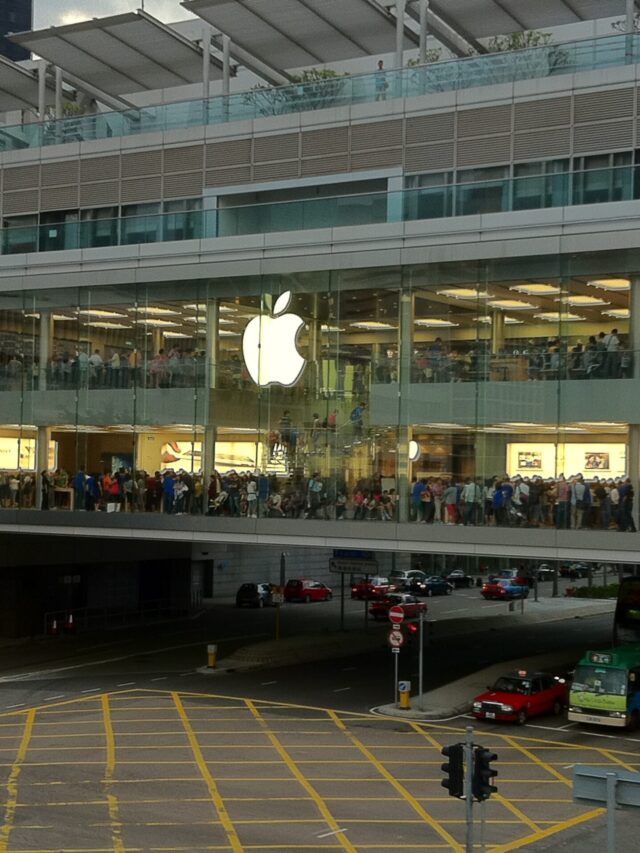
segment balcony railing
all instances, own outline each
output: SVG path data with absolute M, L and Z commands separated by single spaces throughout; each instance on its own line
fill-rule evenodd
M 10 254 L 81 249 L 326 228 L 346 227 L 404 221 L 411 221 L 636 200 L 640 198 L 640 166 L 629 166 L 501 179 L 470 183 L 450 184 L 393 192 L 379 192 L 219 208 L 215 210 L 102 219 L 70 220 L 58 223 L 2 228 L 2 254 Z
M 210 125 L 371 102 L 389 98 L 407 98 L 430 94 L 601 69 L 638 63 L 640 55 L 640 35 L 610 36 L 525 49 L 517 51 L 476 56 L 403 69 L 334 78 L 279 87 L 267 87 L 236 94 L 146 107 L 120 112 L 110 112 L 0 128 L 0 150 L 22 149 Z

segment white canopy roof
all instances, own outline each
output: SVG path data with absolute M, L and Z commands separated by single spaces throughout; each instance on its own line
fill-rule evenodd
M 201 47 L 146 13 L 139 11 L 44 30 L 12 35 L 11 40 L 22 45 L 82 81 L 113 95 L 131 94 L 139 91 L 162 89 L 203 81 L 203 60 Z M 222 79 L 221 63 L 211 55 L 211 79 Z
M 33 108 L 38 109 L 38 82 L 37 73 L 21 66 L 0 55 L 0 112 Z M 46 89 L 47 104 L 53 103 L 54 97 L 52 90 Z
M 266 64 L 283 69 L 289 69 L 387 53 L 395 50 L 396 26 L 395 17 L 372 0 L 185 0 L 181 3 L 186 9 L 202 18 Z M 405 28 L 405 49 L 416 47 L 418 37 Z

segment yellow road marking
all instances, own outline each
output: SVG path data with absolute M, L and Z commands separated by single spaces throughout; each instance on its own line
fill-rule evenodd
M 108 695 L 102 695 L 101 701 L 106 743 L 106 763 L 105 782 L 106 794 L 114 853 L 124 853 L 125 849 L 122 836 L 122 825 L 120 819 L 118 799 L 111 791 L 114 778 L 116 760 L 115 747 L 115 739 L 113 729 Z
M 233 851 L 237 853 L 243 853 L 243 847 L 240 841 L 233 823 L 229 815 L 216 783 L 203 756 L 200 746 L 184 707 L 178 692 L 172 692 L 172 697 L 191 747 L 195 761 L 208 789 L 210 795 Z
M 285 748 L 280 742 L 276 735 L 269 730 L 267 723 L 261 715 L 252 700 L 246 700 L 246 706 L 252 714 L 269 740 L 272 746 L 278 753 L 293 776 L 313 800 L 327 825 L 332 831 L 336 832 L 341 828 L 323 799 L 294 762 Z M 336 838 L 344 849 L 350 853 L 357 853 L 356 849 L 341 832 Z
M 608 750 L 602 748 L 598 748 L 598 752 L 605 757 L 612 763 L 618 764 L 618 765 L 631 772 L 637 772 L 637 768 L 625 762 L 619 758 L 613 753 Z
M 418 801 L 387 769 L 371 752 L 347 727 L 334 711 L 327 712 L 338 729 L 344 733 L 351 741 L 370 761 L 380 773 L 439 836 L 455 851 L 462 853 L 463 848 L 453 837 Z
M 19 747 L 7 783 L 7 800 L 5 806 L 4 823 L 0 829 L 0 853 L 7 853 L 10 835 L 14 825 L 18 800 L 18 779 L 26 757 L 36 715 L 36 711 L 32 708 L 27 714 Z
M 533 762 L 542 768 L 560 782 L 571 787 L 573 783 L 567 777 L 558 771 L 550 764 L 544 761 L 528 749 L 514 741 L 511 737 L 505 736 L 505 741 L 510 744 L 516 749 L 529 758 Z
M 537 841 L 550 837 L 560 832 L 591 820 L 602 815 L 605 810 L 600 808 L 591 811 L 584 814 L 558 823 L 553 827 L 549 827 L 531 835 L 506 844 L 496 846 L 491 849 L 491 853 L 508 853 L 511 851 L 519 849 Z

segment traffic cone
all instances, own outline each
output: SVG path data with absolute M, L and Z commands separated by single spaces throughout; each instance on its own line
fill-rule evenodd
M 75 628 L 74 621 L 72 612 L 70 613 L 67 618 L 65 626 L 65 633 L 75 633 Z
M 59 632 L 58 627 L 57 619 L 54 618 L 51 624 L 50 629 L 50 634 L 53 636 L 57 636 Z

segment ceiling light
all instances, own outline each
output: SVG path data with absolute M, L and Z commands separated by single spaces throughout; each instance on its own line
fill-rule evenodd
M 238 332 L 233 332 L 229 330 L 224 329 L 219 331 L 219 336 L 222 337 L 240 337 L 240 333 Z
M 427 328 L 433 328 L 456 327 L 460 324 L 451 321 L 438 318 L 425 318 L 421 319 L 415 320 L 415 325 Z
M 525 283 L 510 287 L 509 289 L 527 295 L 552 295 L 559 294 L 561 290 L 560 286 L 543 283 Z
M 482 292 L 474 288 L 449 288 L 437 291 L 437 294 L 453 299 L 466 300 L 487 299 L 491 298 L 491 294 L 487 293 L 486 291 Z
M 351 327 L 363 330 L 378 331 L 396 329 L 392 324 L 379 321 L 373 320 L 371 321 L 361 321 L 350 323 Z
M 115 311 L 102 309 L 79 309 L 77 313 L 81 315 L 86 315 L 91 317 L 108 318 L 120 318 L 127 319 L 127 315 L 123 313 Z
M 610 309 L 612 310 L 602 312 L 603 316 L 608 316 L 617 319 L 629 319 L 630 315 L 630 310 L 627 308 L 622 308 L 620 309 Z
M 142 318 L 144 319 L 135 320 L 134 322 L 139 325 L 149 326 L 150 327 L 163 328 L 176 327 L 180 325 L 176 322 L 162 319 L 152 318 Z
M 192 303 L 183 305 L 184 310 L 191 310 L 195 311 L 199 313 L 205 313 L 207 306 L 203 303 Z
M 475 323 L 476 322 L 487 325 L 492 325 L 492 317 L 489 315 L 483 315 L 473 319 Z M 505 325 L 510 325 L 523 324 L 524 321 L 505 315 L 503 318 Z
M 630 290 L 631 284 L 630 280 L 626 278 L 601 278 L 603 279 L 589 280 L 586 285 L 609 291 L 613 291 L 617 292 Z
M 504 316 L 504 321 L 505 325 L 517 325 L 524 324 L 525 320 L 520 320 L 513 317 L 508 316 Z
M 585 317 L 575 314 L 569 312 L 565 313 L 557 312 L 544 312 L 533 315 L 537 318 L 547 322 L 573 322 L 582 321 L 586 319 Z
M 325 324 L 321 324 L 321 332 L 326 333 L 340 333 L 345 331 L 345 329 L 335 326 Z
M 226 305 L 220 305 L 218 309 L 220 313 L 237 313 L 238 309 L 235 307 L 230 306 Z
M 175 339 L 177 338 L 190 339 L 194 336 L 182 332 L 168 331 L 164 333 L 164 337 L 168 339 Z
M 587 295 L 571 295 L 555 301 L 561 301 L 566 304 L 571 306 L 582 307 L 601 306 L 611 304 L 608 302 L 600 298 Z
M 86 326 L 107 329 L 131 329 L 131 326 L 125 324 L 109 322 L 110 321 L 90 321 L 85 323 Z
M 136 307 L 128 309 L 133 312 L 150 315 L 151 316 L 179 316 L 179 312 L 175 310 L 161 307 L 149 306 L 145 307 Z
M 59 314 L 53 314 L 53 320 L 56 321 L 68 321 L 72 322 L 77 321 L 76 317 Z
M 491 307 L 502 310 L 534 310 L 539 307 L 530 303 L 520 300 L 504 298 L 506 299 L 498 299 L 492 300 L 487 304 Z

